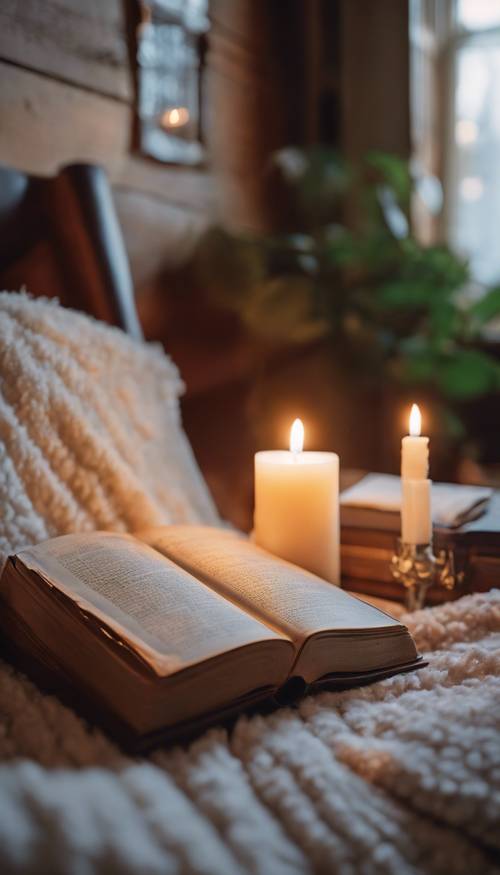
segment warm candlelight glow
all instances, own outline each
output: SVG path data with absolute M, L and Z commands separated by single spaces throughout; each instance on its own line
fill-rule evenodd
M 254 538 L 256 544 L 264 549 L 309 571 L 335 584 L 340 585 L 339 479 L 339 457 L 332 452 L 303 451 L 304 429 L 302 421 L 297 418 L 293 423 L 289 435 L 289 450 L 273 450 L 257 452 L 255 456 L 255 493 Z M 288 416 L 288 429 L 292 419 Z M 310 437 L 308 424 L 308 443 Z
M 304 427 L 301 419 L 297 418 L 293 423 L 290 433 L 290 451 L 295 454 L 302 452 L 304 441 Z
M 421 433 L 421 414 L 419 408 L 417 404 L 413 404 L 411 410 L 409 421 L 409 432 L 410 436 L 418 437 Z
M 176 128 L 184 126 L 189 120 L 189 110 L 185 107 L 179 107 L 166 110 L 163 114 L 161 119 L 161 123 L 164 128 Z

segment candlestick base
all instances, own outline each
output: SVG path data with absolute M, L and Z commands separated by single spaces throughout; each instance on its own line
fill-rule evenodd
M 391 571 L 393 578 L 405 587 L 405 606 L 410 611 L 422 608 L 429 588 L 433 583 L 450 590 L 454 589 L 462 581 L 463 573 L 457 574 L 455 570 L 453 552 L 441 549 L 436 557 L 433 552 L 431 544 L 422 544 L 418 545 L 408 544 L 398 540 L 398 548 L 391 561 Z

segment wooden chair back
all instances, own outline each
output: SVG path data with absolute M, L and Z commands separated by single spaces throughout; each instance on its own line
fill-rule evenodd
M 0 289 L 16 290 L 23 287 L 36 296 L 57 297 L 63 305 L 84 311 L 107 323 L 118 326 L 135 338 L 142 338 L 142 333 L 135 304 L 131 272 L 107 177 L 102 167 L 86 164 L 74 164 L 63 167 L 56 176 L 49 178 L 35 177 L 0 165 Z

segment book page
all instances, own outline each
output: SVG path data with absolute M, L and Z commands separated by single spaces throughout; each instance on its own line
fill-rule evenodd
M 80 608 L 101 619 L 135 649 L 159 675 L 166 675 L 216 655 L 250 643 L 280 637 L 201 583 L 173 563 L 131 536 L 108 533 L 62 536 L 23 551 L 18 556 L 23 564 L 74 600 Z
M 353 597 L 337 587 L 296 566 L 277 558 L 257 547 L 247 538 L 238 533 L 222 529 L 194 526 L 165 526 L 140 532 L 137 536 L 195 575 L 209 583 L 214 589 L 275 629 L 287 635 L 299 646 L 312 633 L 330 630 L 341 632 L 346 631 L 387 627 L 401 627 L 398 621 L 375 608 Z

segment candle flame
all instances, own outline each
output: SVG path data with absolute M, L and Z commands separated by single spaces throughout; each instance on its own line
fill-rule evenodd
M 304 435 L 304 427 L 300 418 L 296 418 L 293 422 L 290 433 L 290 451 L 293 453 L 299 453 L 303 451 Z
M 189 110 L 185 107 L 180 106 L 165 110 L 161 118 L 161 124 L 165 129 L 182 127 L 188 123 L 190 117 Z
M 413 404 L 411 410 L 409 421 L 409 434 L 412 436 L 420 436 L 421 432 L 421 414 L 419 408 L 417 404 Z

